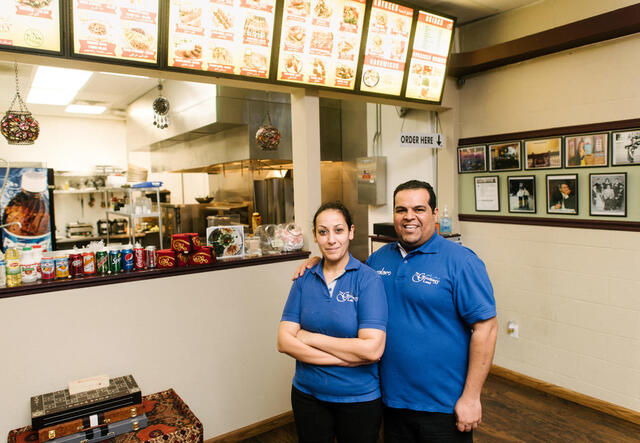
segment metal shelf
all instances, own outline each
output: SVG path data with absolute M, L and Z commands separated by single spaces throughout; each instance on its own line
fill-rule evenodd
M 121 211 L 115 211 L 108 209 L 105 211 L 108 223 L 109 221 L 109 215 L 120 216 L 128 219 L 129 225 L 129 239 L 132 245 L 135 243 L 135 219 L 156 218 L 158 222 L 158 232 L 160 249 L 163 249 L 162 223 L 162 219 L 160 209 L 160 194 L 159 196 L 160 187 L 147 187 L 143 188 L 123 187 L 111 188 L 103 188 L 104 196 L 104 200 L 108 202 L 110 193 L 121 192 L 127 192 L 129 204 L 131 208 L 135 207 L 134 203 L 135 201 L 134 195 L 135 191 L 141 191 L 146 192 L 151 191 L 155 191 L 158 211 L 146 214 L 137 214 Z M 110 236 L 107 233 L 107 244 L 110 240 Z

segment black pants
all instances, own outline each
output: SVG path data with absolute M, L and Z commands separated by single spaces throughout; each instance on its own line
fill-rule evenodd
M 384 407 L 384 443 L 473 443 L 473 432 L 461 432 L 457 430 L 455 416 L 451 414 L 416 411 L 405 409 L 400 409 Z
M 382 404 L 381 399 L 366 402 L 346 403 L 338 403 L 321 401 L 310 395 L 304 393 L 292 386 L 292 405 L 299 442 L 304 443 L 333 443 L 336 436 L 339 443 L 376 443 L 382 417 Z

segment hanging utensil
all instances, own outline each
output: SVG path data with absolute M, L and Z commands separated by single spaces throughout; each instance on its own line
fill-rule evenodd
M 17 62 L 14 64 L 16 93 L 4 117 L 0 122 L 0 131 L 7 140 L 8 144 L 15 145 L 32 145 L 38 136 L 40 131 L 39 124 L 28 110 L 20 94 Z M 18 109 L 13 109 L 17 101 Z

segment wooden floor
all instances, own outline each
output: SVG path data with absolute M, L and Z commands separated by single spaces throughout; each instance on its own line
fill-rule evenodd
M 640 426 L 512 382 L 496 376 L 491 375 L 487 381 L 483 390 L 483 422 L 475 433 L 475 441 L 479 443 L 528 442 L 566 442 L 615 443 L 640 442 Z M 245 443 L 291 443 L 298 442 L 294 424 L 292 423 L 272 431 L 246 440 Z

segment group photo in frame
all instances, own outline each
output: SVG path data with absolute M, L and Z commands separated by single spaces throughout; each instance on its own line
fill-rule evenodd
M 562 137 L 553 137 L 555 138 L 539 139 L 525 140 L 524 145 L 525 169 L 556 169 L 562 167 L 562 155 L 561 151 L 562 141 Z
M 640 164 L 640 129 L 633 130 L 612 132 L 612 166 L 631 165 L 636 165 Z
M 489 154 L 489 170 L 493 172 L 498 171 L 521 170 L 521 142 L 519 141 L 514 142 L 491 144 L 488 146 Z
M 569 168 L 580 167 L 603 167 L 608 166 L 608 133 L 604 133 L 566 136 L 564 140 L 564 149 L 565 167 Z
M 486 146 L 482 145 L 480 146 L 458 147 L 457 151 L 458 153 L 458 173 L 477 172 L 484 172 L 487 170 L 486 153 Z
M 500 212 L 499 185 L 499 176 L 481 176 L 479 177 L 474 177 L 475 197 L 475 207 L 476 211 Z
M 511 176 L 507 177 L 508 183 L 508 210 L 512 213 L 536 213 L 536 183 L 535 176 L 531 175 L 529 176 Z
M 546 175 L 547 201 L 547 213 L 578 215 L 578 187 L 577 174 L 566 174 L 564 175 Z
M 627 193 L 627 172 L 620 173 L 597 173 L 589 174 L 590 196 L 590 215 L 607 216 L 615 216 L 626 217 L 627 201 L 626 197 Z

